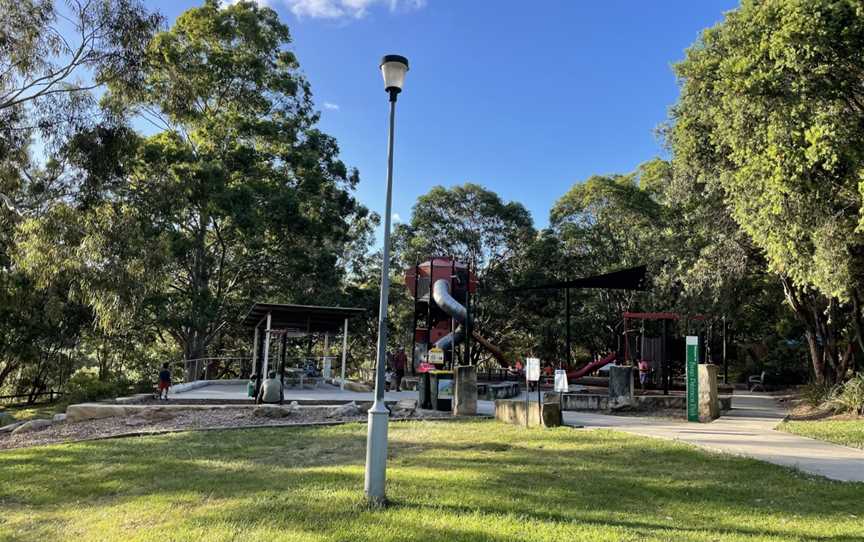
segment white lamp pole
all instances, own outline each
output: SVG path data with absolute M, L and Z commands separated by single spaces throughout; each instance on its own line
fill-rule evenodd
M 365 493 L 368 500 L 380 505 L 386 504 L 385 487 L 386 473 L 387 439 L 389 412 L 385 405 L 384 398 L 387 337 L 387 318 L 389 283 L 389 262 L 392 186 L 395 110 L 397 96 L 401 91 L 408 68 L 408 59 L 398 55 L 385 55 L 380 65 L 385 84 L 385 90 L 389 95 L 390 108 L 386 199 L 379 311 L 375 397 L 374 403 L 368 412 L 368 424 L 365 478 Z

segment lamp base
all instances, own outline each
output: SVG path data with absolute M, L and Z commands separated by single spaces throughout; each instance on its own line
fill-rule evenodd
M 383 401 L 376 400 L 368 412 L 367 452 L 366 457 L 365 484 L 365 494 L 368 501 L 377 506 L 385 506 L 387 502 L 385 492 L 388 423 L 390 414 Z

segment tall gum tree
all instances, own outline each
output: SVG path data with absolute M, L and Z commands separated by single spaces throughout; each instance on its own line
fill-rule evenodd
M 739 9 L 728 13 L 722 22 L 705 32 L 675 69 L 681 84 L 681 96 L 672 111 L 672 123 L 668 135 L 678 173 L 711 191 L 719 191 L 732 217 L 765 255 L 769 268 L 781 278 L 788 302 L 806 328 L 816 380 L 832 382 L 845 377 L 862 345 L 861 299 L 864 282 L 864 235 L 861 212 L 864 158 L 864 88 L 861 83 L 864 66 L 864 5 L 858 1 L 813 2 L 802 0 L 743 1 Z
M 83 213 L 72 210 L 74 226 L 59 231 L 69 239 L 56 245 L 48 242 L 49 221 L 30 225 L 25 239 L 34 272 L 71 272 L 80 278 L 80 290 L 95 308 L 103 326 L 141 325 L 173 338 L 187 360 L 206 356 L 213 341 L 228 329 L 251 300 L 308 302 L 339 285 L 343 275 L 337 264 L 352 235 L 351 222 L 366 217 L 366 211 L 350 194 L 359 177 L 339 160 L 336 140 L 319 131 L 308 82 L 300 74 L 297 59 L 288 48 L 291 36 L 274 11 L 246 1 L 226 6 L 210 0 L 178 17 L 173 27 L 157 35 L 148 46 L 142 80 L 131 85 L 118 80 L 102 100 L 118 122 L 134 114 L 157 129 L 148 137 L 128 135 L 135 143 L 115 149 L 120 171 L 108 171 L 92 166 L 100 160 L 83 160 L 82 174 L 96 187 Z M 101 138 L 83 150 L 88 157 L 100 156 Z M 69 218 L 69 204 L 58 207 L 55 214 Z

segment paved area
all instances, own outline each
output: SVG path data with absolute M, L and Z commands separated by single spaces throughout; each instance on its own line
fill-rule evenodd
M 293 400 L 318 400 L 327 401 L 331 400 L 358 401 L 371 401 L 375 398 L 372 392 L 360 393 L 362 392 L 345 391 L 329 384 L 322 384 L 317 388 L 301 388 L 285 387 L 285 400 L 289 402 Z M 207 399 L 240 400 L 248 398 L 246 384 L 233 383 L 235 384 L 213 384 L 183 392 L 170 394 L 173 399 Z M 397 400 L 405 398 L 417 398 L 417 392 L 408 391 L 404 392 L 385 392 L 385 400 Z
M 581 425 L 587 428 L 609 428 L 639 435 L 680 441 L 716 451 L 744 456 L 780 465 L 796 468 L 807 473 L 843 481 L 864 482 L 864 451 L 782 432 L 774 429 L 784 416 L 784 412 L 776 403 L 773 397 L 766 394 L 751 393 L 733 395 L 733 409 L 727 414 L 711 423 L 698 424 L 675 420 L 622 416 L 614 416 L 584 412 L 565 412 L 564 419 L 568 425 Z
M 774 429 L 785 414 L 771 395 L 755 393 L 733 395 L 733 409 L 718 420 L 705 424 L 688 423 L 682 420 L 628 416 L 617 416 L 588 412 L 564 412 L 565 424 L 596 428 L 608 428 L 650 437 L 681 441 L 707 449 L 749 457 L 776 464 L 796 468 L 807 473 L 843 481 L 864 482 L 864 451 L 785 433 Z M 317 400 L 372 401 L 373 393 L 346 392 L 328 384 L 315 389 L 286 388 L 286 400 Z M 245 385 L 238 384 L 224 385 L 215 384 L 173 395 L 175 398 L 206 399 L 242 399 L 246 397 Z M 478 411 L 482 414 L 494 415 L 494 404 L 489 401 L 478 401 Z M 387 392 L 385 399 L 416 398 L 416 392 Z

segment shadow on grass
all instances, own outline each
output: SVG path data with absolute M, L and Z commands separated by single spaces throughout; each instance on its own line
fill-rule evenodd
M 322 428 L 281 428 L 201 433 L 187 433 L 0 452 L 0 502 L 10 511 L 23 507 L 51 511 L 71 500 L 91 501 L 95 507 L 120 505 L 157 494 L 167 500 L 192 497 L 192 510 L 184 523 L 204 528 L 214 525 L 272 525 L 322 535 L 335 530 L 363 532 L 385 522 L 394 526 L 410 520 L 414 540 L 509 540 L 471 525 L 429 526 L 423 522 L 431 515 L 486 518 L 491 525 L 505 517 L 509 523 L 534 522 L 556 529 L 575 525 L 623 529 L 644 537 L 662 532 L 674 539 L 704 533 L 830 540 L 860 540 L 851 534 L 822 534 L 815 522 L 834 526 L 848 524 L 864 496 L 864 485 L 839 484 L 800 476 L 786 469 L 751 460 L 707 454 L 682 445 L 604 431 L 529 430 L 487 422 L 444 424 L 422 422 L 390 426 L 389 493 L 396 503 L 385 511 L 361 507 L 366 426 L 353 425 Z M 194 503 L 196 495 L 219 504 L 209 507 Z M 778 520 L 791 520 L 781 528 Z M 676 520 L 659 520 L 674 515 Z

